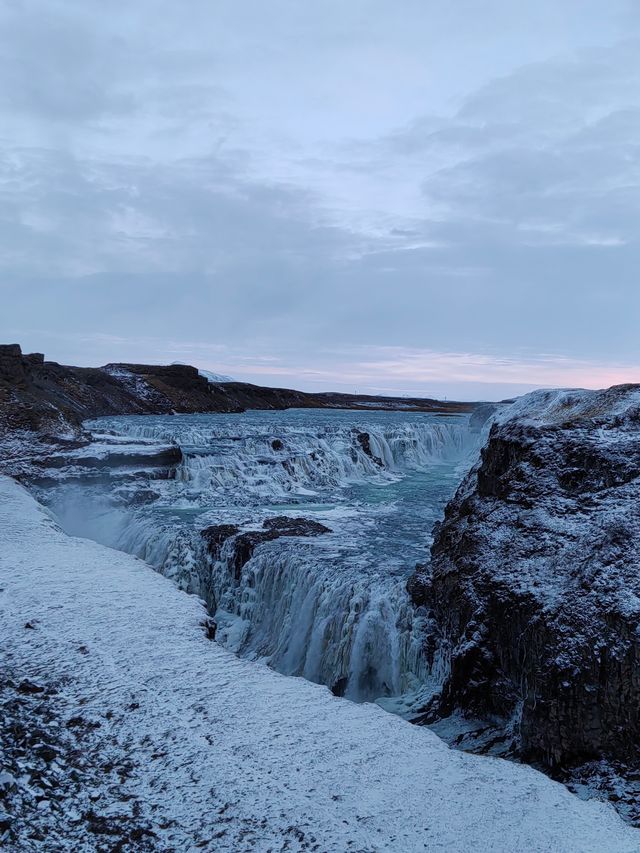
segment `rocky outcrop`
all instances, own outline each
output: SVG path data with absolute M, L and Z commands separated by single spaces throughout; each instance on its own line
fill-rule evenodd
M 207 551 L 214 561 L 220 560 L 222 548 L 227 540 L 239 533 L 240 527 L 230 524 L 219 524 L 209 526 L 201 531 L 201 535 L 206 545 Z
M 295 536 L 308 537 L 317 536 L 332 531 L 328 528 L 315 520 L 277 516 L 265 520 L 261 529 L 240 532 L 240 528 L 234 525 L 223 524 L 210 526 L 200 532 L 205 542 L 210 555 L 215 561 L 220 559 L 223 545 L 228 539 L 235 537 L 233 545 L 233 552 L 229 559 L 236 579 L 240 579 L 243 568 L 252 557 L 257 547 L 262 544 L 283 537 L 291 537 Z
M 166 414 L 176 412 L 220 412 L 241 411 L 243 407 L 227 395 L 216 394 L 213 386 L 192 367 L 184 365 L 158 366 L 153 365 L 111 364 L 101 368 L 78 368 L 45 361 L 42 354 L 23 355 L 18 345 L 0 346 L 0 426 L 6 430 L 27 429 L 55 435 L 76 433 L 83 419 L 112 414 Z
M 441 692 L 424 710 L 420 722 L 429 722 L 456 712 L 493 721 L 512 737 L 515 753 L 539 765 L 557 769 L 603 758 L 633 764 L 640 760 L 640 386 L 620 386 L 604 392 L 537 392 L 517 402 L 496 418 L 479 463 L 463 482 L 435 533 L 430 566 L 421 567 L 408 586 L 414 602 L 429 611 L 439 635 L 427 648 L 445 674 Z
M 358 442 L 364 453 L 378 466 L 383 467 L 383 463 L 381 459 L 372 452 L 370 433 L 357 430 L 355 432 L 357 442 Z
M 23 358 L 20 346 L 16 344 L 11 344 L 7 345 L 0 345 L 0 379 L 2 379 L 5 395 L 11 385 L 17 388 L 22 388 L 26 387 L 26 362 L 29 356 Z

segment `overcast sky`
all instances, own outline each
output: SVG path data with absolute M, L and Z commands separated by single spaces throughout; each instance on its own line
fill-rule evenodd
M 576 385 L 595 387 L 640 379 L 640 3 L 624 0 L 454 0 L 127 0 L 3 0 L 0 11 L 0 338 L 62 362 L 96 365 L 111 361 L 185 362 L 253 381 L 312 389 L 436 395 L 469 399 L 502 398 L 537 386 Z

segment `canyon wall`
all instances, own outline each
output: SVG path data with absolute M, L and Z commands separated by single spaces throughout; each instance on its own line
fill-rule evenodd
M 419 569 L 408 585 L 415 604 L 428 610 L 438 631 L 437 643 L 431 638 L 426 652 L 431 655 L 438 649 L 438 664 L 445 675 L 442 690 L 423 711 L 422 723 L 457 713 L 498 723 L 511 739 L 514 753 L 551 769 L 604 758 L 632 763 L 638 760 L 640 747 L 640 386 L 618 386 L 602 392 L 538 392 L 521 399 L 497 417 L 477 466 L 466 477 L 436 529 L 430 565 Z

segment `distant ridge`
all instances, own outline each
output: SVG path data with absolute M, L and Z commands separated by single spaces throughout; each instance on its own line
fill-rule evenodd
M 0 436 L 16 430 L 32 430 L 55 437 L 80 434 L 82 420 L 108 415 L 194 413 L 218 412 L 223 413 L 241 412 L 248 409 L 280 410 L 290 408 L 320 408 L 402 410 L 448 414 L 472 412 L 478 404 L 437 401 L 433 399 L 379 397 L 329 393 L 315 394 L 288 389 L 266 387 L 235 381 L 228 377 L 212 380 L 208 374 L 186 364 L 156 365 L 111 363 L 99 368 L 83 368 L 46 361 L 43 353 L 23 354 L 19 344 L 0 345 Z

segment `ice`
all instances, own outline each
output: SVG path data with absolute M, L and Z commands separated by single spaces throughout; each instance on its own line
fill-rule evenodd
M 638 385 L 618 385 L 605 390 L 563 389 L 540 390 L 532 392 L 519 398 L 512 404 L 501 408 L 495 418 L 500 422 L 514 420 L 544 424 L 560 423 L 581 418 L 597 418 L 602 415 L 612 420 L 615 415 L 623 416 L 640 408 L 640 390 Z

